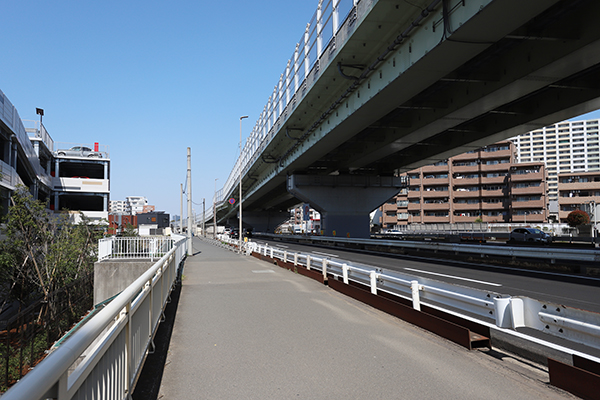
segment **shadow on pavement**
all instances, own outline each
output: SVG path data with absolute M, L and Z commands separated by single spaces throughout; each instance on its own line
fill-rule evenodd
M 132 396 L 133 400 L 156 400 L 158 397 L 169 347 L 181 292 L 181 281 L 178 281 L 175 287 L 171 293 L 171 301 L 167 305 L 165 309 L 165 320 L 160 323 L 154 339 L 155 349 L 154 353 L 148 355 L 135 388 Z

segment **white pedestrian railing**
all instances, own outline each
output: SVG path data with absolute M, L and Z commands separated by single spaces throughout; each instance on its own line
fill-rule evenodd
M 516 329 L 525 327 L 544 332 L 548 334 L 595 348 L 600 350 L 600 314 L 552 303 L 544 302 L 522 296 L 511 296 L 489 291 L 458 286 L 421 277 L 417 278 L 413 276 L 372 266 L 314 255 L 283 250 L 270 246 L 251 242 L 246 244 L 246 254 L 254 253 L 302 266 L 311 270 L 320 271 L 324 277 L 331 276 L 346 283 L 355 282 L 369 288 L 371 293 L 386 292 L 412 301 L 413 308 L 420 310 L 420 305 L 425 304 L 432 307 L 471 316 L 487 323 L 491 322 L 500 328 Z M 237 245 L 237 241 L 231 239 L 231 243 Z
M 187 252 L 187 240 L 179 236 L 171 249 L 146 272 L 75 332 L 45 359 L 2 396 L 2 400 L 87 399 L 119 400 L 129 398 L 149 350 L 153 345 L 153 339 L 162 317 L 164 308 L 178 276 L 178 269 Z
M 149 259 L 153 261 L 160 258 L 165 254 L 170 251 L 177 239 L 173 237 L 167 236 L 129 237 L 115 237 L 111 237 L 100 239 L 99 246 L 98 261 L 113 259 Z

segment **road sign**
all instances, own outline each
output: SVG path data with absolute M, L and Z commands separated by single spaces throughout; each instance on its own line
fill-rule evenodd
M 308 203 L 304 203 L 302 207 L 303 211 L 303 221 L 309 221 L 310 219 L 310 206 Z
M 234 198 L 230 198 L 228 202 L 232 205 L 235 204 L 236 200 Z

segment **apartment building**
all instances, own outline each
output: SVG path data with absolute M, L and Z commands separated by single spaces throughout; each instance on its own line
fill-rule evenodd
M 545 166 L 543 162 L 515 163 L 515 145 L 509 141 L 504 141 L 456 156 L 451 159 L 408 172 L 409 187 L 394 198 L 382 206 L 381 224 L 383 229 L 390 229 L 397 225 L 417 224 L 474 222 L 479 219 L 483 222 L 518 222 L 541 223 L 547 220 L 547 191 Z
M 592 223 L 594 223 L 594 216 L 598 210 L 598 204 L 600 204 L 600 171 L 594 171 L 592 172 L 576 172 L 559 174 L 559 193 L 558 197 L 559 209 L 559 218 L 560 222 L 566 222 L 567 217 L 570 212 L 578 209 L 588 212 L 592 218 Z M 595 215 L 595 222 L 600 221 L 600 215 Z
M 111 200 L 110 202 L 109 209 L 109 213 L 112 214 L 124 214 L 128 213 L 127 208 L 127 203 L 123 200 Z
M 144 212 L 144 207 L 148 206 L 148 198 L 141 196 L 127 196 L 125 202 L 127 203 L 127 207 L 128 211 L 132 214 L 140 214 Z
M 568 173 L 575 173 L 591 171 L 600 171 L 600 152 L 599 119 L 582 121 L 565 121 L 536 130 L 524 134 L 510 139 L 516 145 L 515 154 L 517 163 L 530 162 L 544 162 L 547 168 L 548 182 L 548 199 L 551 204 L 550 207 L 557 212 L 557 206 L 551 205 L 559 201 L 559 174 Z

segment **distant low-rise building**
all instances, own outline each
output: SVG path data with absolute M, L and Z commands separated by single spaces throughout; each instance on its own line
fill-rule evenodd
M 170 215 L 165 213 L 164 211 L 157 211 L 159 212 L 154 212 L 139 214 L 137 215 L 138 227 L 138 231 L 140 236 L 158 235 L 162 235 L 167 234 L 166 229 L 170 227 Z

